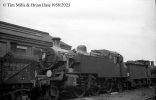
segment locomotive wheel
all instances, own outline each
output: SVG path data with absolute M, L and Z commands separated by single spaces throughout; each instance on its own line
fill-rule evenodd
M 150 87 L 151 85 L 151 80 L 147 80 L 147 86 Z
M 106 91 L 107 93 L 111 93 L 113 89 L 114 83 L 113 85 L 113 80 L 107 80 L 106 85 L 106 89 L 107 87 Z
M 53 100 L 57 100 L 59 97 L 59 91 L 57 87 L 51 87 L 50 91 L 50 95 L 52 99 Z
M 14 92 L 13 94 L 12 92 L 11 96 L 11 100 L 16 100 L 17 99 Z
M 118 82 L 118 83 L 117 87 L 119 92 L 122 92 L 123 90 L 123 86 L 121 82 Z
M 58 100 L 59 96 L 59 90 L 55 87 L 50 87 L 52 88 L 48 89 L 43 97 L 43 99 L 42 98 L 42 97 L 38 100 L 57 100 Z
M 140 89 L 143 85 L 140 79 L 138 82 L 138 86 Z
M 138 85 L 137 84 L 136 81 L 132 81 L 131 83 L 131 87 L 134 88 Z
M 92 96 L 93 94 L 94 96 L 99 94 L 100 90 L 100 89 L 97 82 L 95 81 L 97 80 L 92 80 L 92 84 L 89 90 Z
M 72 94 L 73 92 L 74 97 L 78 98 L 83 97 L 86 93 L 86 89 L 87 88 L 78 86 L 72 89 Z
M 90 90 L 91 95 L 95 95 L 94 96 L 99 94 L 100 90 L 101 89 L 97 86 L 93 86 Z
M 44 96 L 43 95 L 43 100 L 52 100 L 49 94 L 49 92 L 48 90 Z M 41 98 L 41 100 L 42 100 L 42 99 Z
M 145 88 L 146 84 L 146 80 L 143 80 L 143 85 Z

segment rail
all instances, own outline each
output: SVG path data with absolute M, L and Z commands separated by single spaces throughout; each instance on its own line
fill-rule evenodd
M 156 96 L 154 95 L 155 96 L 150 96 L 142 100 L 156 100 Z

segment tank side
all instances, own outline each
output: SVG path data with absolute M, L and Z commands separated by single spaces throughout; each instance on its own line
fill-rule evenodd
M 100 76 L 98 77 L 119 77 L 120 75 L 120 68 L 119 64 L 115 64 L 114 62 L 107 58 L 98 57 L 94 56 L 81 55 L 77 55 L 80 57 L 76 57 L 80 59 L 79 60 L 80 64 L 74 68 L 75 73 L 76 72 L 89 73 L 96 73 Z

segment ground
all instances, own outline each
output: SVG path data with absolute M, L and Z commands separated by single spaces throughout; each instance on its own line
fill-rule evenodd
M 155 88 L 153 87 L 150 87 L 146 88 L 142 88 L 138 89 L 128 90 L 125 91 L 120 93 L 118 92 L 113 92 L 110 94 L 102 94 L 98 96 L 88 97 L 81 98 L 71 99 L 69 100 L 145 100 L 145 98 L 147 98 L 151 96 L 155 95 Z

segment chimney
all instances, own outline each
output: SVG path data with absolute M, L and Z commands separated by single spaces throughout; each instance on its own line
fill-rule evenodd
M 60 47 L 60 42 L 61 38 L 57 37 L 54 37 L 52 38 L 53 42 L 53 47 L 61 48 Z

